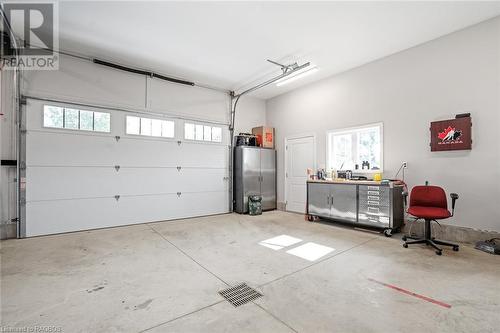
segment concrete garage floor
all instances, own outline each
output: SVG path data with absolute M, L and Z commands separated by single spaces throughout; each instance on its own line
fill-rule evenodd
M 64 332 L 381 332 L 498 332 L 500 325 L 500 257 L 480 252 L 464 245 L 458 253 L 446 249 L 441 257 L 418 245 L 404 250 L 399 235 L 389 238 L 332 224 L 306 222 L 301 215 L 274 211 L 255 217 L 231 214 L 18 240 L 9 240 L 1 242 L 1 327 L 60 326 Z M 244 281 L 265 295 L 251 303 L 235 308 L 219 295 L 217 291 Z M 336 249 L 315 261 L 309 261 L 285 252 L 308 242 L 312 242 Z M 286 234 L 301 239 L 300 243 L 278 250 L 259 245 L 260 241 Z M 393 288 L 400 288 L 432 299 L 423 299 Z

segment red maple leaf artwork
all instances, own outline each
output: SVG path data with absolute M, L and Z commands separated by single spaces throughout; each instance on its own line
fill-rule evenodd
M 455 128 L 452 128 L 451 126 L 447 126 L 449 127 L 442 132 L 438 133 L 438 138 L 442 140 L 444 140 L 448 138 L 453 137 L 454 131 L 455 133 Z

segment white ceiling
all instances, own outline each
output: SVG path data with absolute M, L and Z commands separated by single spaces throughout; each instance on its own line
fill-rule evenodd
M 114 61 L 232 90 L 241 90 L 251 84 L 280 73 L 279 68 L 266 62 L 267 58 L 279 61 L 311 61 L 320 68 L 319 72 L 281 87 L 273 85 L 255 92 L 254 96 L 267 99 L 308 83 L 352 68 L 436 38 L 493 17 L 500 15 L 500 2 L 158 2 L 137 2 L 123 1 L 101 2 L 85 2 L 67 1 L 59 4 L 60 44 L 62 49 Z

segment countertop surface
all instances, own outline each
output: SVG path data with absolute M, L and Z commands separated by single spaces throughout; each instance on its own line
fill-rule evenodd
M 392 181 L 387 182 L 368 180 L 350 180 L 337 179 L 333 180 L 307 180 L 308 183 L 317 183 L 338 184 L 360 185 L 366 185 L 387 186 L 401 186 L 403 185 L 398 182 Z

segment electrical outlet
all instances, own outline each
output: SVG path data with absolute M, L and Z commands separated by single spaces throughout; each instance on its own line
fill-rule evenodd
M 403 168 L 407 168 L 407 162 L 403 162 Z

